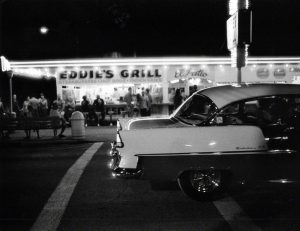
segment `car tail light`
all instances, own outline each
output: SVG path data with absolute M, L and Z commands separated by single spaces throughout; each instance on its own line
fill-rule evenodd
M 124 146 L 124 143 L 123 143 L 119 132 L 117 132 L 116 139 L 116 147 L 121 148 L 125 147 Z
M 121 131 L 122 129 L 122 128 L 121 124 L 119 120 L 117 120 L 117 131 Z

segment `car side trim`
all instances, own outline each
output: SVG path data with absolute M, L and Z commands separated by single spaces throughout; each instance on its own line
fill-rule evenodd
M 292 154 L 296 153 L 296 151 L 287 149 L 288 150 L 271 150 L 265 151 L 267 150 L 255 151 L 238 151 L 218 152 L 209 152 L 189 153 L 166 153 L 148 154 L 137 154 L 134 156 L 140 157 L 159 156 L 209 156 L 232 155 L 271 155 L 288 154 Z

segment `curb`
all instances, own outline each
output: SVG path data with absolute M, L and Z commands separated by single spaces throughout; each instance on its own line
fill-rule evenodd
M 50 140 L 52 139 L 38 140 L 12 140 L 0 141 L 0 147 L 5 147 L 18 146 L 16 147 L 25 146 L 37 146 L 63 144 L 77 144 L 86 143 L 103 142 L 107 142 L 112 140 L 108 138 L 100 138 L 98 139 L 56 139 Z

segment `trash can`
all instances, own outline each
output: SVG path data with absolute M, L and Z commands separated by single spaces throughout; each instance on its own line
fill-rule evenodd
M 77 111 L 73 112 L 70 119 L 71 123 L 71 127 L 72 137 L 75 138 L 83 138 L 85 135 L 85 125 L 84 127 L 85 120 L 84 116 L 80 111 Z

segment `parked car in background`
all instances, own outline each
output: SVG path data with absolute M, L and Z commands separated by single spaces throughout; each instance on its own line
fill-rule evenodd
M 152 182 L 177 181 L 182 191 L 189 196 L 198 200 L 213 199 L 221 195 L 235 183 L 257 182 L 262 183 L 295 183 L 299 182 L 300 175 L 298 170 L 300 165 L 299 151 L 300 131 L 300 85 L 282 84 L 246 84 L 234 86 L 230 85 L 209 88 L 196 92 L 190 97 L 170 116 L 163 118 L 153 118 L 133 119 L 126 122 L 119 121 L 116 141 L 112 143 L 111 155 L 112 159 L 111 166 L 113 175 L 117 177 L 146 179 Z

